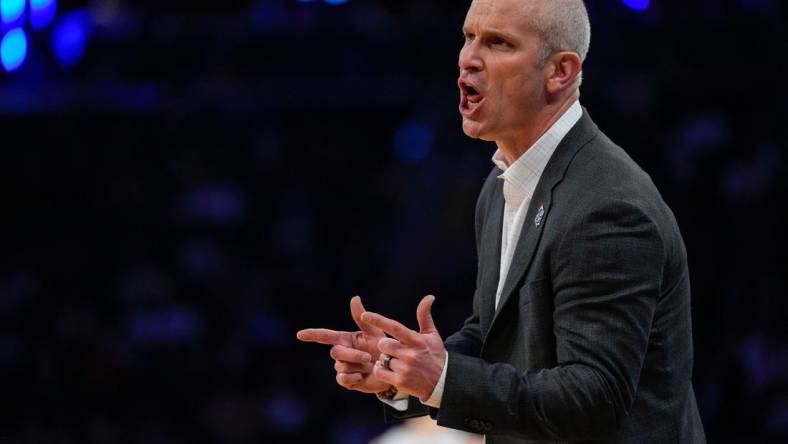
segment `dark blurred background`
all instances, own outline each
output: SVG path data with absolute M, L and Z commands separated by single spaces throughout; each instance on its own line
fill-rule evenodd
M 386 429 L 378 400 L 336 387 L 327 347 L 296 343 L 295 330 L 309 326 L 353 329 L 347 306 L 350 296 L 362 294 L 367 307 L 415 325 L 415 306 L 425 293 L 438 295 L 434 315 L 444 336 L 456 330 L 470 310 L 475 277 L 473 208 L 495 146 L 464 138 L 457 113 L 456 66 L 461 26 L 469 1 L 365 0 L 130 1 L 2 0 L 0 97 L 0 443 L 362 443 Z M 581 101 L 602 129 L 648 171 L 676 214 L 688 248 L 693 286 L 695 387 L 709 442 L 788 442 L 788 344 L 786 332 L 786 186 L 788 3 L 782 0 L 587 0 L 594 30 Z

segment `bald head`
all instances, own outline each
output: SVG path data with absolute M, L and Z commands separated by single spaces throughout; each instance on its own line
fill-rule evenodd
M 583 0 L 521 0 L 529 10 L 529 16 L 531 24 L 543 42 L 542 65 L 546 62 L 550 55 L 556 52 L 567 51 L 578 53 L 582 63 L 584 62 L 589 50 L 591 34 L 589 17 Z

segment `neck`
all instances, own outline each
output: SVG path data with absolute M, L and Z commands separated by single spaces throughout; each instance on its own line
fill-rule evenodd
M 518 134 L 512 137 L 496 141 L 498 148 L 502 153 L 508 165 L 511 165 L 525 153 L 539 138 L 547 132 L 574 103 L 579 97 L 579 92 L 575 91 L 570 95 L 563 99 L 552 104 L 548 104 L 529 122 L 524 127 Z

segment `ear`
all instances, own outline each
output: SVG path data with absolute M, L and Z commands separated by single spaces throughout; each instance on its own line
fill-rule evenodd
M 582 63 L 578 54 L 566 51 L 556 53 L 551 56 L 547 63 L 547 73 L 546 86 L 548 94 L 554 94 L 559 93 L 573 86 L 582 68 Z

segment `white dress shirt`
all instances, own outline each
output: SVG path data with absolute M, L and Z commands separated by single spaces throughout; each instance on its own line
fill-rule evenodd
M 495 301 L 495 309 L 497 310 L 501 295 L 511 263 L 535 189 L 548 162 L 561 141 L 582 116 L 583 110 L 578 100 L 527 150 L 513 164 L 508 165 L 500 149 L 496 151 L 492 158 L 493 163 L 504 172 L 497 177 L 503 181 L 504 215 L 502 233 L 500 272 Z M 426 405 L 436 408 L 440 408 L 445 382 L 449 357 L 447 353 L 442 373 L 429 400 L 420 400 Z M 400 411 L 407 410 L 408 396 L 400 393 L 391 400 L 380 399 Z

